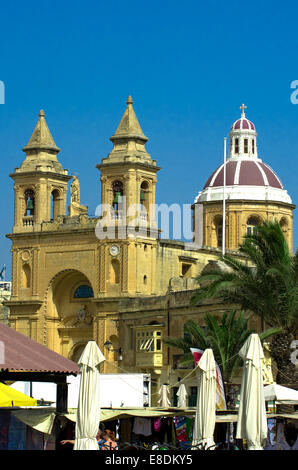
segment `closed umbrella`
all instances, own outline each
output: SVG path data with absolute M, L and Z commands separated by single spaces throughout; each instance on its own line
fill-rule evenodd
M 267 436 L 267 423 L 262 371 L 262 364 L 264 355 L 261 343 L 258 334 L 251 334 L 242 347 L 239 353 L 244 362 L 242 375 L 242 379 L 240 395 L 240 402 L 238 416 L 237 430 L 236 437 L 240 439 L 247 439 L 248 450 L 263 450 Z
M 215 445 L 213 436 L 214 432 L 216 417 L 216 367 L 212 349 L 206 349 L 198 363 L 198 372 L 199 378 L 197 402 L 192 445 L 193 446 L 203 445 L 205 449 L 210 449 Z
M 185 385 L 183 384 L 181 384 L 177 392 L 178 402 L 177 404 L 179 408 L 183 408 L 187 407 L 187 397 L 188 397 Z
M 75 437 L 74 450 L 98 450 L 98 444 L 96 438 L 100 421 L 100 403 L 99 399 L 100 385 L 100 365 L 105 359 L 95 341 L 89 341 L 86 346 L 78 362 L 78 364 L 81 370 L 81 377 L 78 404 Z
M 167 407 L 171 406 L 171 403 L 169 397 L 169 388 L 167 384 L 163 384 L 160 389 L 159 392 L 159 396 L 158 404 L 162 407 Z

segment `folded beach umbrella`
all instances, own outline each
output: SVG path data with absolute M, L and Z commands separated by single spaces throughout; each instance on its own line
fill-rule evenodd
M 239 353 L 244 362 L 243 366 L 242 379 L 240 394 L 240 402 L 238 415 L 237 430 L 236 437 L 239 439 L 246 439 L 247 441 L 249 450 L 263 450 L 267 436 L 267 423 L 262 371 L 262 364 L 264 355 L 260 339 L 258 334 L 251 334 L 242 347 Z
M 216 417 L 216 366 L 212 349 L 206 349 L 198 363 L 198 373 L 199 379 L 196 412 L 193 434 L 192 449 L 195 450 L 195 446 L 203 446 L 206 450 L 214 448 L 215 445 L 213 436 L 214 432 Z
M 78 404 L 75 437 L 74 450 L 98 450 L 98 445 L 96 435 L 98 431 L 100 420 L 100 365 L 105 359 L 95 341 L 89 341 L 86 346 L 78 362 L 81 372 L 81 377 Z

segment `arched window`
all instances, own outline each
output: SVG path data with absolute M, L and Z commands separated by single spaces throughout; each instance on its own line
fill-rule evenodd
M 80 285 L 75 291 L 73 297 L 77 299 L 88 298 L 93 298 L 94 296 L 94 294 L 92 288 L 88 285 Z
M 34 215 L 35 203 L 35 194 L 33 190 L 29 189 L 27 190 L 26 190 L 24 194 L 25 200 L 25 216 L 30 216 Z
M 79 360 L 86 346 L 86 344 L 84 343 L 82 344 L 78 344 L 74 349 L 71 358 L 72 361 L 77 363 Z
M 218 225 L 216 229 L 217 235 L 217 247 L 220 248 L 222 247 L 223 237 L 223 227 L 222 223 Z
M 255 141 L 256 140 L 252 139 L 252 154 L 256 153 L 255 152 Z
M 51 220 L 55 220 L 56 218 L 59 214 L 59 197 L 60 195 L 58 190 L 56 189 L 52 191 L 51 198 Z
M 113 203 L 112 201 L 113 208 L 117 213 L 120 208 L 120 204 L 122 203 L 122 199 L 124 194 L 123 188 L 123 184 L 122 182 L 117 180 L 112 183 L 113 199 Z
M 257 226 L 260 224 L 260 220 L 256 217 L 255 216 L 251 216 L 247 221 L 247 229 L 246 231 L 247 235 L 251 235 L 256 233 Z
M 239 154 L 239 138 L 235 138 L 234 143 L 234 152 L 235 154 Z
M 289 245 L 290 237 L 290 231 L 288 219 L 286 217 L 282 217 L 279 223 L 284 235 L 286 241 Z
M 118 260 L 117 259 L 113 259 L 111 263 L 110 276 L 110 283 L 113 284 L 119 284 L 120 282 L 120 264 Z
M 25 288 L 30 288 L 31 284 L 31 269 L 29 265 L 28 264 L 24 264 L 23 266 L 22 273 L 22 287 Z
M 218 215 L 214 217 L 214 225 L 216 236 L 216 245 L 219 249 L 220 248 L 222 247 L 223 235 L 223 220 L 221 215 Z
M 288 229 L 288 221 L 286 217 L 283 217 L 281 218 L 279 223 L 281 228 L 282 228 L 283 232 L 286 233 Z
M 148 194 L 149 187 L 148 183 L 145 181 L 144 180 L 141 184 L 140 189 L 140 205 L 141 207 L 140 214 L 142 218 L 146 218 L 147 220 L 147 216 L 149 208 L 149 197 L 148 199 L 149 192 Z
M 244 153 L 248 153 L 248 140 L 246 137 L 244 140 Z
M 145 181 L 143 181 L 140 187 L 140 204 L 142 205 L 146 204 L 145 203 L 148 199 L 148 189 L 149 187 L 147 182 Z

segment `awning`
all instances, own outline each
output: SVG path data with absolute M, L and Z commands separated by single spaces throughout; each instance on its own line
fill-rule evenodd
M 144 408 L 120 408 L 116 409 L 110 408 L 101 408 L 101 422 L 117 419 L 121 419 L 133 417 L 152 418 L 164 417 L 185 416 L 195 416 L 195 409 L 193 408 L 186 409 L 176 408 L 153 408 L 148 407 Z M 75 422 L 76 420 L 76 409 L 69 409 L 67 414 L 64 414 L 68 419 Z
M 276 401 L 277 403 L 288 404 L 298 404 L 298 392 L 297 390 L 282 386 L 275 383 L 269 385 L 264 387 L 264 392 L 265 400 L 268 401 Z
M 195 417 L 195 408 L 189 408 L 184 409 L 176 408 L 165 409 L 159 408 L 143 408 L 107 409 L 101 409 L 101 422 L 117 419 L 121 419 L 134 417 L 153 418 L 162 417 L 185 416 Z M 50 434 L 53 430 L 53 425 L 56 414 L 55 408 L 51 407 L 36 407 L 32 408 L 25 408 L 21 409 L 13 408 L 5 408 L 11 411 L 14 416 L 25 424 L 45 434 Z M 237 422 L 238 417 L 237 413 L 218 413 L 216 416 L 216 423 L 222 423 Z M 267 413 L 267 419 L 276 418 L 282 418 L 298 420 L 298 412 L 290 414 L 272 413 Z M 68 413 L 63 414 L 59 413 L 59 416 L 63 416 L 73 422 L 76 422 L 76 408 L 68 409 Z
M 37 404 L 37 400 L 26 395 L 0 382 L 0 405 L 1 407 L 24 406 L 36 406 Z

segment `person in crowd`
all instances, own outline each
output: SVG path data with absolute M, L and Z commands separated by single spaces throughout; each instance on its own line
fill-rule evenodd
M 102 450 L 117 450 L 117 444 L 115 441 L 115 433 L 107 429 L 102 431 L 102 436 L 101 434 L 102 440 L 103 438 L 105 442 L 104 443 L 100 448 Z
M 98 443 L 100 451 L 101 449 L 101 448 L 105 443 L 105 439 L 103 439 L 102 434 L 103 432 L 101 428 L 99 428 L 96 437 Z M 61 443 L 63 445 L 67 444 L 71 444 L 74 445 L 75 441 L 76 440 L 62 440 Z

